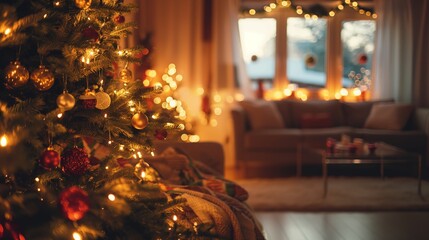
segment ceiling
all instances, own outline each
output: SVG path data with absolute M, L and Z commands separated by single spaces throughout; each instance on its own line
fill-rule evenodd
M 343 1 L 337 0 L 291 0 L 292 3 L 296 5 L 301 5 L 304 7 L 319 4 L 325 7 L 326 8 L 332 8 L 336 6 L 342 2 Z M 241 4 L 242 8 L 246 9 L 253 8 L 258 9 L 263 8 L 263 6 L 267 5 L 274 2 L 279 2 L 275 0 L 241 0 Z M 374 4 L 374 0 L 357 0 L 357 1 L 361 7 L 368 8 L 373 8 Z

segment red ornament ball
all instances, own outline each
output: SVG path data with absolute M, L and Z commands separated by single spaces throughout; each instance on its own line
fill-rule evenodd
M 87 192 L 80 188 L 76 186 L 71 187 L 67 188 L 62 191 L 59 197 L 59 204 L 64 214 L 69 220 L 73 221 L 77 221 L 83 218 L 89 210 L 89 197 Z
M 368 62 L 368 58 L 366 54 L 360 54 L 358 57 L 358 63 L 362 65 L 366 64 Z
M 316 65 L 317 61 L 315 57 L 312 55 L 308 55 L 310 56 L 307 56 L 305 60 L 305 64 L 308 68 L 312 68 Z
M 81 33 L 84 38 L 88 40 L 98 41 L 96 40 L 98 40 L 100 36 L 98 32 L 92 27 L 87 27 L 89 28 L 85 28 Z
M 116 15 L 113 19 L 114 23 L 117 24 L 121 24 L 125 22 L 125 17 L 123 15 L 119 14 L 120 15 Z
M 95 108 L 97 104 L 97 100 L 94 94 L 88 90 L 86 90 L 85 93 L 80 96 L 79 97 L 80 106 L 84 109 L 95 109 Z
M 168 134 L 166 130 L 164 129 L 158 129 L 154 131 L 156 132 L 155 133 L 154 136 L 159 140 L 165 140 L 167 138 Z
M 53 148 L 49 148 L 43 152 L 39 160 L 39 162 L 40 166 L 48 170 L 51 170 L 59 166 L 60 161 L 60 157 L 59 153 L 52 149 Z
M 66 174 L 72 176 L 78 176 L 82 175 L 87 171 L 90 166 L 90 161 L 88 156 L 83 149 L 82 149 L 75 147 L 67 150 L 62 153 L 61 160 L 62 171 Z

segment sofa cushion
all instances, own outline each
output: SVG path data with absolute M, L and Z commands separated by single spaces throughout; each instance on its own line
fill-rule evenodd
M 246 100 L 239 103 L 243 108 L 248 116 L 250 121 L 251 128 L 255 130 L 264 129 L 280 129 L 285 127 L 281 116 L 277 108 L 272 101 L 255 100 Z
M 270 129 L 248 132 L 244 137 L 244 144 L 246 149 L 259 150 L 279 150 L 296 149 L 298 143 L 300 143 L 302 139 L 301 130 L 299 129 L 289 129 L 283 128 L 285 129 Z
M 393 130 L 399 130 L 403 129 L 410 118 L 410 116 L 414 108 L 413 106 L 408 104 L 386 103 L 378 103 L 374 104 L 368 117 L 365 123 L 364 128 L 376 129 Z
M 293 126 L 299 128 L 303 128 L 302 122 L 302 118 L 304 115 L 309 113 L 314 114 L 318 114 L 322 113 L 330 116 L 332 120 L 332 126 L 339 126 L 343 125 L 343 120 L 341 103 L 337 100 L 332 100 L 330 101 L 315 101 L 301 102 L 297 101 L 293 103 L 292 108 L 293 122 Z
M 365 122 L 371 111 L 372 106 L 376 103 L 386 103 L 393 102 L 393 100 L 376 100 L 378 101 L 356 102 L 343 102 L 342 104 L 344 116 L 345 125 L 357 128 L 361 128 L 364 126 Z
M 301 127 L 304 128 L 328 128 L 333 127 L 333 120 L 331 114 L 324 112 L 322 113 L 306 113 L 301 116 Z
M 292 104 L 293 106 L 294 101 L 292 100 L 280 100 L 278 101 L 272 101 L 274 102 L 282 117 L 285 127 L 288 128 L 293 127 Z

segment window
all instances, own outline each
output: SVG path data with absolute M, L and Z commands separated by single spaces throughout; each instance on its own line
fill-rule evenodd
M 343 80 L 342 85 L 345 87 L 364 86 L 369 84 L 369 76 L 370 76 L 374 46 L 375 22 L 371 20 L 357 20 L 355 21 L 344 21 L 342 24 L 341 36 L 343 60 Z
M 325 19 L 315 20 L 293 17 L 288 17 L 287 22 L 287 77 L 291 83 L 295 83 L 301 86 L 314 86 L 321 87 L 325 86 L 326 78 L 325 64 L 326 52 L 326 42 L 327 24 Z
M 348 88 L 365 86 L 369 85 L 374 48 L 375 20 L 371 19 L 372 13 L 362 10 L 356 11 L 351 8 L 345 8 L 332 18 L 328 17 L 317 17 L 310 15 L 300 14 L 288 8 L 267 14 L 243 17 L 239 21 L 239 27 L 243 53 L 248 75 L 253 82 L 253 86 L 256 86 L 255 82 L 261 79 L 265 80 L 265 89 L 274 88 L 285 88 L 288 84 L 293 83 L 294 87 L 305 88 L 326 88 L 330 97 L 336 97 L 342 87 Z
M 266 80 L 269 79 L 270 81 L 274 78 L 275 72 L 275 54 L 276 24 L 276 20 L 272 18 L 265 18 L 261 19 L 251 18 L 239 19 L 239 27 L 241 39 L 242 50 L 244 61 L 246 65 L 246 69 L 249 77 L 254 80 Z M 256 85 L 256 81 L 252 82 Z

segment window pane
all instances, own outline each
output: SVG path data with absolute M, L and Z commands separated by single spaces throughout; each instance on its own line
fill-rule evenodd
M 326 78 L 325 68 L 326 44 L 327 23 L 325 19 L 317 19 L 317 20 L 292 17 L 294 18 L 288 18 L 287 23 L 287 76 L 290 82 L 298 84 L 301 87 L 321 87 L 325 86 Z
M 274 78 L 275 68 L 275 48 L 276 26 L 276 20 L 272 18 L 265 18 L 261 19 L 253 18 L 244 18 L 239 20 L 239 29 L 241 41 L 243 56 L 246 66 L 247 73 L 252 80 L 262 79 L 271 80 Z
M 371 20 L 360 20 L 356 21 L 343 21 L 341 33 L 343 58 L 343 87 L 352 87 L 356 86 L 361 87 L 369 87 L 372 62 L 374 47 L 375 21 Z

